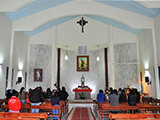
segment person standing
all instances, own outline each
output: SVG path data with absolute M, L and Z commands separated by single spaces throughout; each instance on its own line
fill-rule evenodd
M 109 98 L 110 106 L 119 106 L 119 96 L 116 89 L 112 90 L 112 91 Z M 110 110 L 111 113 L 118 113 L 120 111 L 118 110 Z
M 51 99 L 52 106 L 59 106 L 59 103 L 60 99 L 58 95 L 56 90 L 54 88 Z M 53 115 L 58 115 L 59 111 L 58 109 L 53 109 L 52 112 L 53 110 Z M 53 120 L 58 120 L 58 117 L 53 117 Z
M 26 103 L 26 97 L 25 88 L 23 87 L 21 87 L 19 94 L 19 98 L 21 102 L 22 103 Z
M 66 91 L 65 87 L 63 86 L 61 91 L 59 93 L 60 101 L 64 101 L 68 99 L 67 98 L 69 95 Z
M 32 106 L 39 106 L 41 101 L 43 104 L 44 102 L 44 96 L 42 92 L 41 93 L 41 89 L 40 91 L 38 87 L 37 87 L 33 90 L 32 90 L 30 95 L 29 98 L 30 101 Z M 39 109 L 31 109 L 31 113 L 39 113 Z

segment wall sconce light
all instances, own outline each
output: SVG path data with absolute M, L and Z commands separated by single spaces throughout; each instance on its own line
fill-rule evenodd
M 65 60 L 68 60 L 68 57 L 67 52 L 68 52 L 66 48 Z M 67 46 L 66 47 L 67 49 Z
M 97 56 L 96 60 L 99 61 L 100 61 L 100 58 L 98 54 L 98 47 L 100 46 L 97 46 Z
M 2 67 L 2 63 L 0 63 L 0 69 Z

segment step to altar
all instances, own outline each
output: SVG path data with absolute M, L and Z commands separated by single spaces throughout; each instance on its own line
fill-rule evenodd
M 68 103 L 69 113 L 72 108 L 80 107 L 91 108 L 93 111 L 93 100 L 92 99 L 82 100 L 77 100 L 73 99 L 75 100 L 69 100 Z

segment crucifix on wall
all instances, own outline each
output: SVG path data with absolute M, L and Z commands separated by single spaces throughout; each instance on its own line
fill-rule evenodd
M 82 17 L 80 21 L 77 21 L 77 22 L 81 27 L 82 25 L 82 33 L 84 33 L 84 26 L 87 25 L 85 24 L 89 22 L 87 21 L 85 21 L 83 17 Z

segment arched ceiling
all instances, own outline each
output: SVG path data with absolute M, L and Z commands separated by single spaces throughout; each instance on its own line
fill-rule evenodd
M 32 36 L 44 31 L 52 27 L 68 21 L 77 17 L 78 16 L 83 15 L 91 18 L 98 21 L 108 24 L 110 24 L 116 27 L 129 32 L 133 34 L 137 34 L 143 29 L 148 28 L 152 28 L 153 26 L 153 19 L 160 11 L 160 2 L 158 1 L 146 0 L 148 1 L 138 0 L 13 0 L 15 1 L 7 0 L 0 0 L 0 12 L 4 12 L 13 22 L 14 30 L 19 31 L 25 31 L 28 36 Z

